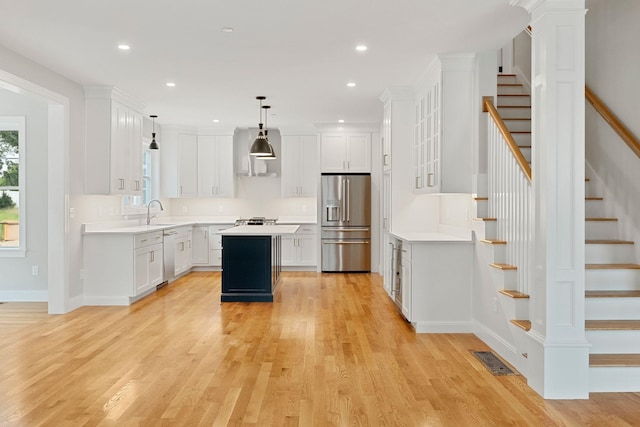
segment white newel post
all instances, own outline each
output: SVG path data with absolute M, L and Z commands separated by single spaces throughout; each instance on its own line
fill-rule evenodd
M 532 178 L 534 197 L 534 264 L 531 294 L 531 327 L 528 353 L 529 367 L 528 384 L 546 399 L 588 399 L 589 379 L 589 345 L 585 337 L 585 234 L 584 189 L 585 151 L 584 147 L 585 95 L 585 0 L 512 0 L 512 5 L 524 7 L 531 15 L 532 37 Z

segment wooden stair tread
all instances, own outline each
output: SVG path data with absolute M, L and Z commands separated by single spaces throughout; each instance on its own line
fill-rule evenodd
M 533 147 L 530 145 L 518 145 L 518 148 L 523 149 L 523 148 L 525 149 L 529 149 Z
M 481 197 L 474 197 L 474 200 L 479 201 L 488 201 L 488 197 L 483 197 L 479 196 Z
M 590 178 L 585 178 L 585 182 L 589 182 L 590 180 Z
M 527 299 L 531 297 L 529 295 L 518 291 L 512 290 L 499 290 L 499 294 L 500 293 L 514 299 Z
M 510 131 L 511 134 L 531 134 L 531 131 Z
M 504 121 L 508 121 L 525 120 L 529 121 L 532 119 L 530 118 L 523 117 L 521 118 L 505 118 L 501 119 Z
M 498 83 L 497 86 L 505 86 L 512 87 L 517 86 L 522 87 L 523 85 L 524 84 L 516 83 Z
M 528 320 L 510 320 L 511 323 L 522 329 L 526 331 L 529 331 L 531 328 L 531 322 Z
M 608 290 L 604 291 L 585 291 L 585 298 L 640 298 L 640 290 Z
M 512 73 L 498 73 L 497 76 L 500 77 L 516 77 L 516 74 Z
M 491 244 L 496 245 L 504 245 L 508 242 L 504 241 L 495 239 L 481 239 L 480 241 L 483 243 Z
M 640 320 L 585 320 L 585 330 L 640 330 Z
M 640 367 L 640 354 L 589 354 L 589 365 L 592 366 L 607 367 L 605 366 L 614 367 Z
M 590 240 L 586 240 L 585 243 L 588 244 L 608 244 L 612 245 L 625 244 L 629 244 L 633 245 L 635 243 L 632 241 L 621 240 L 611 239 L 592 239 Z
M 616 218 L 611 218 L 597 217 L 599 218 L 593 217 L 592 217 L 585 218 L 585 221 L 600 222 L 614 221 L 618 221 L 618 219 Z
M 588 201 L 602 201 L 604 200 L 603 197 L 585 197 L 585 200 Z
M 475 220 L 483 221 L 487 221 L 491 222 L 496 221 L 498 220 L 495 218 L 475 218 Z
M 497 263 L 491 263 L 490 266 L 501 270 L 517 270 L 517 267 L 512 265 Z
M 605 269 L 640 269 L 640 265 L 636 264 L 587 264 L 586 263 L 585 268 L 590 270 Z

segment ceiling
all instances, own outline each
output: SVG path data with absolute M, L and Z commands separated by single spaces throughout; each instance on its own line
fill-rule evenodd
M 257 95 L 267 96 L 266 104 L 272 105 L 268 127 L 305 127 L 320 123 L 371 123 L 380 121 L 382 108 L 379 98 L 385 87 L 414 84 L 435 54 L 497 49 L 527 25 L 530 18 L 522 8 L 509 6 L 509 0 L 152 0 L 1 0 L 0 44 L 82 85 L 113 85 L 146 104 L 144 114 L 158 114 L 157 123 L 207 127 L 255 127 L 259 119 Z M 117 46 L 123 42 L 131 46 L 130 51 L 120 51 Z M 359 43 L 368 46 L 367 52 L 357 52 L 355 48 Z M 222 32 L 223 27 L 233 27 L 233 32 Z M 356 82 L 356 87 L 347 87 L 347 82 Z M 175 87 L 166 87 L 168 81 L 175 82 Z

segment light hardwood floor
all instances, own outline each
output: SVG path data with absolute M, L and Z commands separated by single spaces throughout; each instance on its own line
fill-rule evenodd
M 589 401 L 545 401 L 532 391 L 521 376 L 493 377 L 469 351 L 489 349 L 471 334 L 416 334 L 400 317 L 382 289 L 379 276 L 364 274 L 285 273 L 274 303 L 219 303 L 220 274 L 197 272 L 183 278 L 129 307 L 85 307 L 65 315 L 50 316 L 35 312 L 33 320 L 7 329 L 0 319 L 0 390 L 0 425 L 37 426 L 197 426 L 379 426 L 617 426 L 640 425 L 640 394 L 592 394 Z M 0 308 L 0 318 L 8 314 Z

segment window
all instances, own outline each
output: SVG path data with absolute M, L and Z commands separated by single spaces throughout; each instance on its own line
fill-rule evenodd
M 24 255 L 25 231 L 25 177 L 25 151 L 24 147 L 25 133 L 25 117 L 0 117 L 0 255 Z
M 149 146 L 150 141 L 147 138 L 143 139 L 142 160 L 142 196 L 123 196 L 123 212 L 125 215 L 130 214 L 137 214 L 143 211 L 146 212 L 146 206 L 152 198 L 153 190 L 152 192 L 153 181 L 152 177 L 154 165 L 153 165 L 151 153 Z

